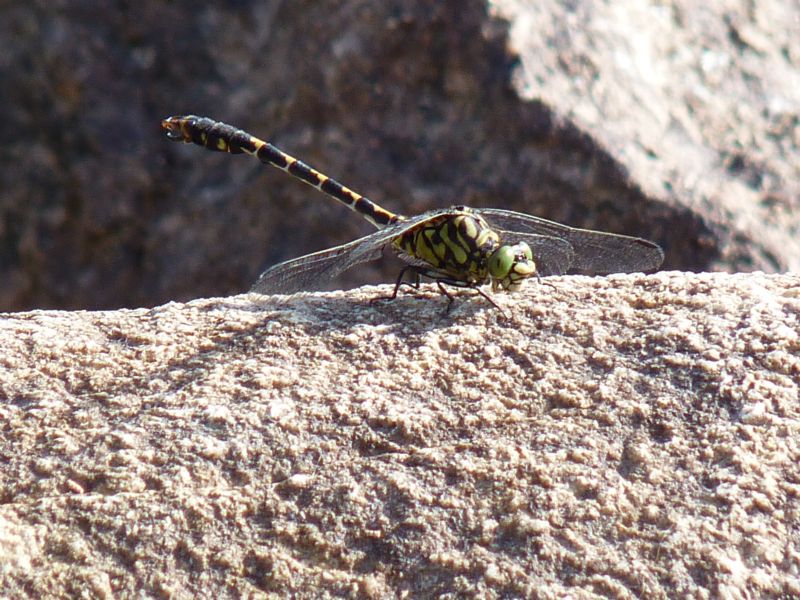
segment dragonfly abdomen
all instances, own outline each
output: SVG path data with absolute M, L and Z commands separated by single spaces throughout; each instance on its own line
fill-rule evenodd
M 211 150 L 236 154 L 245 153 L 255 156 L 262 162 L 278 168 L 288 173 L 337 200 L 362 216 L 379 229 L 404 218 L 381 207 L 367 198 L 351 190 L 339 182 L 319 172 L 305 163 L 282 151 L 273 145 L 233 126 L 209 118 L 190 115 L 170 117 L 162 121 L 162 125 L 171 139 L 199 145 Z

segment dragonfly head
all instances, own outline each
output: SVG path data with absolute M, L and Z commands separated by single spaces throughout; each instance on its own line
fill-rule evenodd
M 508 245 L 501 246 L 488 258 L 488 271 L 495 290 L 499 288 L 511 292 L 518 291 L 525 279 L 536 275 L 536 266 L 532 256 L 532 252 L 528 244 L 524 242 L 520 242 L 512 246 Z

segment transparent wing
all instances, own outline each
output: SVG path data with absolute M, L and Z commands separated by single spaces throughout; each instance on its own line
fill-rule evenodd
M 574 254 L 567 270 L 590 274 L 605 274 L 619 272 L 630 272 L 651 270 L 659 267 L 664 259 L 663 251 L 657 244 L 640 238 L 590 230 L 574 228 L 530 215 L 499 209 L 483 208 L 473 210 L 485 218 L 492 226 L 507 232 L 508 240 L 512 242 L 522 234 L 530 234 L 566 240 L 573 250 Z M 554 266 L 560 266 L 559 258 L 555 258 L 553 262 Z M 534 250 L 534 261 L 542 262 Z
M 361 238 L 350 243 L 279 263 L 264 271 L 249 291 L 261 294 L 291 294 L 303 291 L 312 291 L 320 288 L 327 282 L 348 269 L 361 263 L 377 259 L 381 256 L 385 241 L 375 242 Z
M 317 289 L 335 277 L 357 265 L 381 258 L 383 246 L 422 222 L 447 211 L 431 211 L 386 227 L 376 232 L 348 243 L 280 263 L 263 272 L 250 291 L 263 294 L 291 294 L 303 291 L 311 291 Z

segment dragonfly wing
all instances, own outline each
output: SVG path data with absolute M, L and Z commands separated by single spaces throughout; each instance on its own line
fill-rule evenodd
M 359 243 L 365 241 L 361 238 L 350 243 L 282 262 L 269 268 L 263 272 L 250 291 L 262 294 L 291 294 L 303 291 L 312 291 L 318 289 L 330 280 L 355 265 L 379 258 L 382 253 L 383 244 L 368 247 Z M 354 251 L 358 251 L 359 260 L 353 260 Z
M 492 225 L 509 232 L 513 240 L 513 234 L 526 233 L 564 239 L 570 244 L 574 252 L 574 257 L 568 270 L 589 274 L 602 274 L 651 270 L 659 267 L 664 260 L 663 250 L 655 243 L 639 238 L 590 230 L 574 228 L 530 215 L 499 209 L 473 209 L 486 219 Z
M 416 217 L 395 223 L 373 233 L 345 244 L 282 262 L 269 268 L 263 272 L 250 291 L 262 294 L 290 294 L 318 289 L 335 277 L 355 266 L 381 257 L 383 247 L 408 230 L 430 217 L 427 213 Z

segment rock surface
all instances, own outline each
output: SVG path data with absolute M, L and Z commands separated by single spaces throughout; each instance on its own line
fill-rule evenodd
M 449 316 L 432 285 L 390 303 L 370 302 L 388 288 L 282 298 L 243 296 L 112 312 L 34 312 L 3 315 L 0 323 L 0 593 L 7 597 L 302 597 L 565 597 L 795 597 L 800 595 L 800 547 L 797 536 L 800 489 L 800 277 L 784 275 L 664 274 L 552 278 L 515 296 L 496 295 L 507 317 L 477 298 L 461 299 Z
M 512 208 L 576 225 L 649 237 L 665 245 L 668 268 L 699 270 L 799 269 L 798 226 L 800 119 L 800 9 L 794 2 L 714 0 L 703 5 L 679 0 L 649 4 L 629 0 L 612 3 L 500 0 L 433 4 L 422 0 L 275 2 L 247 0 L 198 6 L 196 2 L 145 0 L 124 5 L 97 1 L 37 3 L 13 0 L 0 6 L 0 91 L 2 151 L 0 155 L 0 305 L 1 309 L 135 307 L 246 290 L 264 266 L 368 233 L 368 225 L 301 184 L 254 162 L 166 143 L 157 123 L 175 113 L 203 113 L 251 129 L 396 211 L 410 214 L 455 203 Z M 338 284 L 388 281 L 392 275 L 375 267 L 354 272 Z
M 769 0 L 755 4 L 733 0 L 719 0 L 701 4 L 685 0 L 654 3 L 585 1 L 572 3 L 525 0 L 493 0 L 496 12 L 511 22 L 510 45 L 520 54 L 521 64 L 516 73 L 516 88 L 521 97 L 546 103 L 589 135 L 649 198 L 671 206 L 679 205 L 700 216 L 713 233 L 720 255 L 717 266 L 738 270 L 800 268 L 800 263 L 789 256 L 800 251 L 799 225 L 800 203 L 800 163 L 795 158 L 800 150 L 800 4 Z M 679 236 L 667 234 L 673 254 L 686 253 Z M 693 241 L 697 234 L 683 237 Z M 616 202 L 623 213 L 624 203 Z

